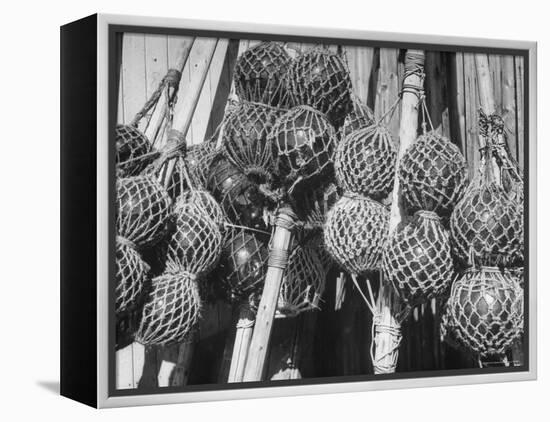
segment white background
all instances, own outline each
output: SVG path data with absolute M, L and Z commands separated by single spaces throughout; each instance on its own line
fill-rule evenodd
M 150 420 L 232 420 L 291 421 L 295 420 L 338 421 L 350 420 L 407 421 L 442 419 L 446 421 L 532 421 L 547 420 L 549 395 L 548 330 L 548 248 L 545 244 L 548 211 L 549 133 L 544 126 L 549 107 L 548 64 L 549 20 L 544 1 L 469 1 L 357 1 L 339 0 L 330 2 L 287 0 L 191 0 L 59 1 L 16 1 L 4 2 L 1 18 L 0 106 L 2 110 L 0 137 L 1 222 L 0 239 L 1 254 L 0 299 L 0 419 L 4 420 L 131 421 Z M 59 25 L 96 12 L 100 12 L 301 25 L 341 28 L 532 40 L 539 41 L 539 174 L 539 362 L 539 381 L 532 382 L 317 396 L 96 411 L 57 396 L 59 333 Z

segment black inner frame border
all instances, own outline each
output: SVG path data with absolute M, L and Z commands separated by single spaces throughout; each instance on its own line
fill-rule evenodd
M 530 72 L 529 49 L 523 49 L 464 46 L 448 44 L 403 42 L 397 41 L 376 41 L 365 39 L 335 38 L 334 37 L 281 35 L 269 33 L 205 30 L 167 27 L 108 24 L 108 31 L 108 155 L 109 182 L 108 193 L 108 257 L 108 314 L 108 397 L 116 397 L 193 392 L 307 385 L 410 379 L 420 378 L 524 372 L 529 370 L 529 250 L 529 152 L 530 148 L 529 127 L 530 116 L 529 102 L 530 94 L 529 90 Z M 115 325 L 115 211 L 116 189 L 115 154 L 115 129 L 117 117 L 119 73 L 119 65 L 121 58 L 120 36 L 124 33 L 134 33 L 238 39 L 256 39 L 289 42 L 303 42 L 333 44 L 368 47 L 407 49 L 420 49 L 428 51 L 481 53 L 518 56 L 524 59 L 523 91 L 524 95 L 524 164 L 523 168 L 525 189 L 524 194 L 524 280 L 528 280 L 524 285 L 524 339 L 523 343 L 524 365 L 516 367 L 497 367 L 416 371 L 387 374 L 370 374 L 347 376 L 317 377 L 294 380 L 272 380 L 253 382 L 190 385 L 182 387 L 160 387 L 156 388 L 116 389 Z

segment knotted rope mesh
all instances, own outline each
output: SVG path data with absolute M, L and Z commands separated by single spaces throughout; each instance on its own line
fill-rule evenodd
M 498 167 L 498 179 L 499 183 L 507 194 L 511 201 L 517 203 L 521 216 L 521 222 L 524 218 L 524 190 L 523 173 L 518 164 L 511 156 L 506 139 L 506 130 L 502 117 L 496 114 L 490 115 L 486 115 L 481 109 L 479 112 L 479 129 L 482 140 L 488 144 L 489 148 L 487 151 Z M 522 235 L 520 248 L 515 253 L 515 257 L 510 260 L 512 266 L 523 266 L 523 250 L 524 240 Z
M 492 354 L 503 354 L 511 345 L 514 340 L 520 336 L 523 330 L 523 291 L 517 282 L 506 273 L 495 267 L 482 267 L 478 269 L 470 269 L 459 279 L 454 282 L 451 291 L 447 306 L 448 310 L 446 318 L 447 330 L 458 343 L 481 356 Z
M 309 236 L 305 241 L 305 247 L 314 250 L 324 270 L 325 275 L 327 275 L 330 269 L 331 269 L 337 264 L 327 250 L 324 240 L 323 232 L 321 230 L 320 232 L 316 232 L 313 236 Z
M 140 247 L 150 246 L 158 241 L 166 232 L 168 220 L 171 212 L 171 201 L 167 193 L 160 184 L 145 176 L 137 176 L 135 177 L 117 179 L 116 218 L 116 226 L 118 235 Z
M 210 168 L 218 153 L 216 149 L 216 143 L 214 138 L 196 145 L 192 145 L 187 148 L 186 161 L 189 176 L 195 187 L 200 188 L 206 188 Z
M 453 264 L 451 252 L 449 235 L 441 223 L 436 213 L 420 210 L 410 222 L 400 224 L 392 233 L 383 251 L 382 264 L 384 274 L 394 287 L 404 302 L 412 306 L 442 295 L 448 290 L 453 278 Z
M 458 148 L 447 139 L 433 132 L 429 132 L 420 136 L 405 152 L 400 162 L 398 175 L 402 192 L 402 201 L 405 208 L 411 214 L 419 210 L 432 211 L 442 216 L 449 216 L 455 205 L 464 193 L 468 183 L 468 170 L 466 161 Z
M 300 182 L 308 180 L 312 183 L 329 177 L 333 170 L 333 156 L 337 141 L 335 130 L 323 114 L 308 106 L 298 106 L 283 115 L 278 119 L 268 137 L 276 156 L 276 170 L 283 183 L 290 185 L 290 191 Z
M 245 51 L 240 55 L 235 66 L 234 73 L 235 90 L 239 98 L 243 100 L 268 104 L 277 107 L 287 107 L 290 100 L 286 81 L 287 69 L 291 61 L 290 57 L 286 51 L 280 44 L 273 42 L 263 42 Z
M 509 272 L 508 273 L 512 278 L 516 280 L 521 287 L 524 288 L 524 266 L 517 266 L 519 267 L 515 267 L 505 268 L 505 272 Z
M 296 105 L 308 105 L 327 115 L 330 122 L 336 127 L 340 127 L 343 123 L 346 116 L 352 108 L 351 89 L 351 81 L 347 67 L 339 55 L 326 50 L 317 48 L 301 54 L 290 64 L 288 73 L 292 96 Z
M 233 223 L 257 229 L 266 229 L 266 224 L 263 218 L 264 212 L 264 207 L 268 205 L 268 201 L 261 193 L 258 186 L 252 182 L 235 167 L 225 159 L 222 159 L 217 161 L 213 167 L 209 177 L 208 185 L 214 196 L 219 202 L 229 221 Z
M 328 213 L 330 209 L 337 201 L 341 196 L 338 192 L 336 185 L 330 182 L 327 186 L 321 186 L 315 189 L 305 185 L 302 189 L 297 189 L 290 198 L 292 207 L 295 211 L 300 221 L 304 222 L 304 228 L 311 230 L 322 230 Z
M 456 206 L 451 216 L 451 235 L 453 251 L 459 262 L 464 265 L 471 265 L 506 266 L 512 264 L 518 257 L 523 255 L 523 205 L 511 198 L 504 188 L 493 179 L 492 161 L 489 154 L 475 179 L 471 183 L 466 193 Z
M 386 240 L 389 227 L 389 212 L 387 208 L 374 200 L 356 195 L 345 194 L 333 207 L 328 214 L 324 229 L 324 242 L 329 253 L 344 269 L 353 274 L 361 275 L 380 268 L 382 249 Z
M 219 271 L 225 292 L 228 298 L 232 301 L 244 301 L 248 303 L 252 303 L 257 302 L 262 290 L 267 269 L 267 263 L 269 254 L 267 244 L 261 237 L 244 229 L 234 229 L 230 238 L 225 243 L 220 261 Z
M 174 207 L 176 213 L 184 213 L 191 212 L 202 213 L 211 219 L 220 230 L 223 229 L 226 219 L 225 214 L 221 207 L 211 194 L 205 190 L 190 189 L 183 192 L 181 194 L 177 200 Z M 194 207 L 194 211 L 190 209 Z
M 375 122 L 375 117 L 373 111 L 365 104 L 355 97 L 352 97 L 352 107 L 350 111 L 346 116 L 343 124 L 339 132 L 341 140 L 343 139 L 354 131 L 365 128 L 374 124 Z
M 209 171 L 219 153 L 216 149 L 215 140 L 209 139 L 199 144 L 188 146 L 181 140 L 168 142 L 159 153 L 159 156 L 152 165 L 148 166 L 144 171 L 144 174 L 165 180 L 165 186 L 171 198 L 175 199 L 179 197 L 183 191 L 193 188 L 202 189 L 206 188 Z M 173 171 L 168 176 L 167 171 L 168 164 L 170 160 L 175 160 Z
M 354 131 L 340 142 L 336 151 L 334 167 L 338 183 L 344 190 L 367 196 L 379 200 L 387 197 L 393 188 L 393 184 L 397 154 L 389 130 L 380 124 L 375 125 Z
M 151 145 L 145 135 L 138 129 L 134 126 L 117 124 L 115 130 L 116 147 L 115 150 L 115 160 L 118 173 L 121 177 L 137 176 L 150 162 L 149 155 L 152 149 Z
M 193 329 L 197 325 L 200 313 L 200 300 L 197 282 L 197 277 L 204 275 L 215 266 L 221 253 L 221 242 L 222 236 L 218 226 L 205 210 L 197 205 L 205 197 L 202 195 L 192 195 L 187 198 L 181 196 L 174 209 L 175 219 L 175 228 L 167 242 L 165 274 L 155 278 L 152 282 L 152 290 L 143 308 L 141 323 L 136 337 L 139 342 L 149 345 L 156 344 L 167 344 L 183 340 Z
M 205 211 L 180 201 L 177 204 L 174 211 L 175 217 L 175 231 L 170 238 L 168 243 L 166 267 L 167 271 L 173 273 L 184 272 L 188 272 L 195 275 L 199 275 L 210 271 L 217 263 L 221 253 L 221 249 L 222 235 L 218 225 L 209 217 Z
M 276 309 L 276 317 L 294 317 L 303 312 L 318 309 L 320 300 L 324 290 L 326 274 L 323 266 L 315 250 L 306 246 L 297 245 L 290 254 L 287 267 L 284 275 L 282 281 Z
M 270 180 L 274 166 L 274 158 L 271 146 L 267 141 L 267 137 L 278 117 L 283 113 L 279 109 L 262 104 L 243 101 L 232 108 L 224 120 L 223 145 L 226 156 L 241 172 L 250 177 L 254 177 L 263 182 Z
M 157 151 L 155 151 L 156 157 L 154 161 L 143 171 L 143 174 L 160 181 L 173 199 L 177 198 L 182 191 L 189 188 L 191 178 L 185 176 L 187 161 L 186 163 L 187 150 L 188 150 L 183 133 L 171 128 L 167 133 L 166 143 Z
M 165 345 L 183 341 L 198 324 L 201 304 L 197 283 L 193 275 L 183 270 L 176 273 L 168 273 L 155 278 L 152 282 L 152 290 L 148 299 L 143 308 L 142 317 L 135 340 L 145 345 Z
M 142 295 L 144 286 L 148 277 L 149 267 L 134 248 L 123 241 L 118 240 L 116 244 L 115 263 L 116 261 L 116 286 L 115 290 L 116 300 L 115 310 L 116 314 L 134 311 Z

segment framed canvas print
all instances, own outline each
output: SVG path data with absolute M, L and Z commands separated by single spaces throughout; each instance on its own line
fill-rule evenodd
M 90 405 L 104 407 L 535 379 L 536 373 L 535 174 L 536 43 L 107 15 L 95 15 L 61 27 L 61 249 L 61 394 Z

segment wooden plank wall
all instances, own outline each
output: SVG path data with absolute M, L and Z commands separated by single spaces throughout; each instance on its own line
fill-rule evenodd
M 350 281 L 345 282 L 346 299 L 340 309 L 335 310 L 336 278 L 340 273 L 334 272 L 329 277 L 322 311 L 308 314 L 292 321 L 279 321 L 275 324 L 271 352 L 266 375 L 278 379 L 288 377 L 289 362 L 298 365 L 302 376 L 319 376 L 364 374 L 372 371 L 369 352 L 372 318 Z M 473 53 L 426 52 L 426 75 L 425 92 L 428 109 L 434 128 L 455 143 L 465 155 L 472 174 L 479 161 L 477 120 L 479 97 Z M 161 35 L 125 34 L 123 38 L 118 109 L 118 122 L 129 123 L 170 67 L 175 64 L 177 47 L 183 42 L 190 42 L 189 38 Z M 342 53 L 348 65 L 355 95 L 374 110 L 376 117 L 382 116 L 394 102 L 400 90 L 404 71 L 403 50 L 325 45 L 330 50 Z M 200 97 L 187 138 L 189 144 L 196 144 L 213 135 L 223 116 L 227 98 L 233 96 L 232 69 L 238 54 L 260 41 L 219 40 L 211 67 Z M 221 382 L 225 381 L 234 328 L 231 306 L 220 303 L 206 305 L 190 379 L 190 383 Z M 433 301 L 415 309 L 403 328 L 404 335 L 398 367 L 399 371 L 446 368 L 450 366 L 449 359 L 457 359 L 439 340 L 440 303 Z M 504 119 L 507 128 L 508 144 L 513 158 L 523 167 L 524 126 L 523 107 L 523 61 L 520 57 L 488 55 L 498 111 Z M 117 363 L 132 369 L 116 383 L 119 388 L 131 388 L 169 385 L 178 360 L 179 348 L 146 348 L 134 343 L 117 353 Z M 183 72 L 180 96 L 184 95 L 203 57 L 201 51 L 212 39 L 196 38 Z M 400 108 L 386 122 L 397 142 Z M 293 55 L 312 48 L 313 44 L 289 43 L 288 47 Z M 295 347 L 298 342 L 305 347 Z

